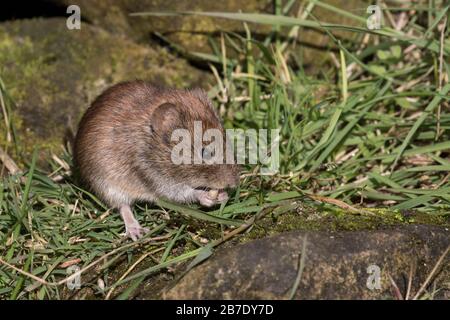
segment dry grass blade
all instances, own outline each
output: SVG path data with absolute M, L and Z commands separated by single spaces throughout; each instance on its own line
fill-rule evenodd
M 0 160 L 8 171 L 9 171 L 10 174 L 14 175 L 20 173 L 20 169 L 19 168 L 12 158 L 6 153 L 4 149 L 0 146 Z
M 301 279 L 303 272 L 305 264 L 306 256 L 307 240 L 307 236 L 306 234 L 303 238 L 301 251 L 299 255 L 298 272 L 293 286 L 289 295 L 290 300 L 294 299 L 296 293 L 300 284 Z
M 417 300 L 431 282 L 433 279 L 437 274 L 439 269 L 450 250 L 450 246 L 448 246 L 446 250 L 444 252 L 440 257 L 424 282 L 417 292 L 413 299 L 413 300 Z

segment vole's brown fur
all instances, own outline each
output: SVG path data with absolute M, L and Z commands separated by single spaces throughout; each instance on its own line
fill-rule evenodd
M 226 200 L 227 196 L 223 190 L 230 187 L 236 187 L 239 181 L 239 169 L 237 165 L 217 164 L 210 165 L 202 164 L 174 164 L 171 160 L 171 152 L 176 142 L 171 142 L 171 135 L 174 129 L 183 128 L 189 130 L 193 138 L 194 121 L 201 121 L 203 132 L 209 129 L 218 129 L 224 134 L 221 122 L 211 105 L 205 93 L 201 90 L 179 90 L 159 88 L 143 81 L 134 81 L 118 84 L 108 89 L 96 99 L 81 120 L 75 142 L 75 161 L 82 179 L 95 193 L 111 207 L 119 208 L 126 225 L 127 233 L 134 240 L 142 236 L 145 231 L 134 218 L 130 208 L 134 201 L 153 201 L 159 198 L 164 198 L 177 202 L 186 203 L 198 201 L 207 206 Z M 221 189 L 218 199 L 208 199 L 207 189 Z

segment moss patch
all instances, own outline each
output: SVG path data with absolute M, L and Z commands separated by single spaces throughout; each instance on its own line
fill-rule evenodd
M 387 209 L 373 209 L 369 211 L 374 214 L 357 214 L 340 210 L 332 210 L 328 209 L 320 210 L 311 206 L 299 205 L 296 210 L 291 211 L 278 215 L 275 213 L 270 213 L 256 223 L 254 227 L 247 233 L 239 237 L 239 242 L 245 242 L 251 240 L 279 234 L 284 232 L 301 230 L 302 231 L 348 231 L 371 230 L 388 229 L 396 226 L 408 224 L 426 224 L 450 227 L 449 217 L 438 213 L 433 214 L 414 211 L 404 213 Z

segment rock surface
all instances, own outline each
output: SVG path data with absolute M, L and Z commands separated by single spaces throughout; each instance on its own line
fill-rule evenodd
M 245 37 L 245 30 L 241 21 L 200 16 L 156 16 L 138 17 L 130 16 L 129 13 L 143 12 L 186 11 L 209 12 L 215 12 L 274 13 L 273 0 L 249 0 L 245 1 L 237 0 L 220 1 L 202 0 L 106 0 L 102 1 L 80 0 L 76 2 L 80 7 L 82 17 L 91 23 L 99 26 L 113 33 L 125 35 L 130 38 L 146 43 L 150 41 L 154 32 L 161 33 L 172 42 L 181 46 L 189 51 L 212 52 L 210 42 L 212 38 L 219 44 L 221 32 L 237 32 Z M 329 55 L 323 55 L 323 50 L 335 46 L 325 32 L 303 28 L 297 38 L 299 45 L 296 54 L 304 64 L 314 64 L 318 68 Z M 312 12 L 315 18 L 324 22 L 340 24 L 365 26 L 361 22 L 318 5 L 314 5 Z M 362 17 L 366 16 L 366 9 L 370 2 L 363 0 L 328 0 L 327 4 Z M 250 23 L 252 36 L 262 40 L 273 30 L 272 26 L 268 25 Z M 300 3 L 303 9 L 309 4 L 305 1 L 297 1 L 289 12 L 289 16 L 298 16 Z M 333 30 L 333 34 L 348 39 L 353 39 L 359 37 L 356 33 Z M 72 4 L 72 0 L 52 0 L 52 2 L 62 7 Z M 287 36 L 291 28 L 284 28 L 281 33 Z M 228 54 L 232 54 L 232 50 L 228 50 Z
M 12 109 L 14 123 L 20 138 L 19 147 L 24 148 L 24 157 L 28 154 L 36 144 L 39 148 L 54 148 L 61 145 L 67 126 L 75 129 L 82 114 L 96 96 L 107 87 L 117 82 L 139 78 L 148 80 L 157 84 L 178 87 L 198 86 L 204 84 L 205 75 L 191 66 L 185 61 L 170 54 L 166 49 L 145 47 L 124 38 L 116 36 L 85 23 L 81 30 L 67 30 L 66 20 L 62 18 L 18 20 L 0 24 L 0 62 L 2 79 L 8 94 L 16 104 Z
M 413 274 L 410 298 L 416 293 L 439 259 L 450 244 L 450 233 L 448 228 L 428 225 L 405 225 L 386 230 L 334 232 L 315 232 L 293 231 L 239 245 L 222 251 L 191 271 L 174 286 L 167 290 L 162 296 L 166 299 L 287 299 L 298 275 L 300 256 L 305 254 L 304 267 L 299 285 L 295 293 L 295 299 L 388 299 L 397 298 L 390 280 L 392 278 L 402 295 L 405 296 L 411 266 L 415 266 Z M 441 271 L 436 278 L 436 289 L 441 289 L 434 298 L 449 298 L 448 282 L 450 278 L 449 254 L 443 262 Z M 380 271 L 380 288 L 376 289 L 376 268 Z M 306 235 L 306 251 L 302 253 L 302 246 Z M 375 288 L 369 289 L 371 283 Z
M 113 33 L 125 35 L 134 39 L 148 42 L 152 32 L 159 32 L 165 34 L 172 40 L 191 50 L 202 50 L 209 49 L 208 37 L 207 32 L 213 34 L 222 31 L 243 31 L 242 23 L 236 21 L 203 17 L 133 17 L 128 14 L 138 12 L 163 11 L 214 11 L 237 12 L 241 10 L 245 12 L 272 12 L 272 1 L 250 0 L 245 1 L 237 0 L 220 1 L 200 0 L 106 0 L 100 1 L 80 0 L 76 2 L 81 10 L 82 17 L 91 23 L 99 26 Z M 70 0 L 51 0 L 59 6 L 67 6 L 74 3 Z M 265 27 L 266 31 L 271 29 Z

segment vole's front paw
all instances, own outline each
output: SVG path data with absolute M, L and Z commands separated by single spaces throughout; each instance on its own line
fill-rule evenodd
M 218 193 L 217 200 L 220 203 L 222 203 L 228 200 L 228 195 L 225 191 L 221 191 Z
M 126 225 L 126 235 L 134 241 L 136 241 L 141 238 L 147 233 L 149 232 L 149 229 L 147 228 L 142 227 L 139 223 L 133 223 L 129 225 Z
M 206 207 L 210 207 L 217 204 L 222 203 L 228 200 L 228 194 L 224 191 L 211 190 L 209 191 L 201 191 L 199 190 L 197 194 L 197 199 L 201 205 Z

